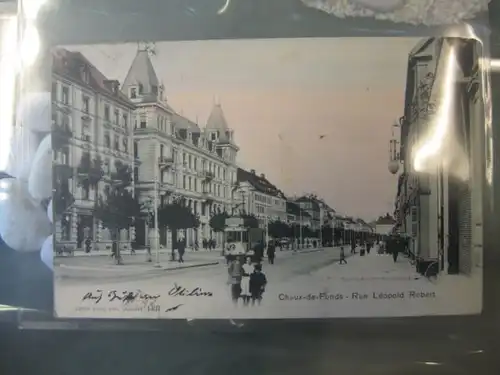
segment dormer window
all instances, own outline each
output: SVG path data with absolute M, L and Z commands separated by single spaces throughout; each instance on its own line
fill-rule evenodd
M 217 139 L 217 134 L 218 133 L 214 132 L 212 133 L 211 134 L 211 140 L 214 141 Z
M 137 88 L 134 87 L 130 89 L 129 96 L 132 100 L 133 99 L 137 98 Z
M 84 66 L 82 70 L 82 78 L 84 82 L 88 84 L 90 80 L 90 75 L 88 67 Z

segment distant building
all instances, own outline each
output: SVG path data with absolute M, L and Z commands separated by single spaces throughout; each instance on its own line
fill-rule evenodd
M 387 215 L 379 217 L 375 222 L 375 233 L 379 235 L 389 235 L 393 230 L 395 226 L 396 222 L 394 218 L 388 214 Z
M 287 218 L 286 222 L 290 225 L 302 225 L 305 227 L 311 227 L 311 218 L 309 214 L 305 211 L 300 208 L 300 206 L 293 202 L 287 201 L 286 205 L 287 209 Z
M 287 211 L 286 198 L 282 191 L 280 190 L 266 178 L 265 174 L 257 174 L 255 170 L 248 171 L 238 167 L 237 172 L 237 181 L 238 189 L 235 191 L 236 199 L 242 202 L 241 208 L 245 213 L 254 215 L 263 222 L 268 221 L 281 221 L 286 222 L 287 218 Z
M 298 198 L 294 199 L 294 202 L 300 206 L 304 211 L 308 213 L 311 218 L 311 230 L 315 231 L 319 231 L 322 225 L 322 215 L 323 211 L 322 210 L 321 203 L 315 196 L 311 195 L 306 195 Z

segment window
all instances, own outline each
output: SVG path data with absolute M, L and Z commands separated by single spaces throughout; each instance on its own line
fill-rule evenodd
M 119 125 L 119 111 L 117 110 L 115 110 L 114 115 L 114 123 L 118 125 Z
M 114 150 L 119 151 L 119 136 L 115 135 L 114 140 Z
M 106 121 L 110 121 L 110 109 L 109 105 L 105 104 L 104 107 L 104 120 Z
M 186 165 L 186 161 L 187 157 L 186 153 L 183 153 L 183 165 Z
M 139 169 L 138 167 L 134 167 L 134 181 L 139 181 Z
M 198 213 L 198 202 L 196 201 L 194 201 L 193 206 L 193 210 L 195 215 L 199 214 Z
M 152 86 L 152 91 L 153 95 L 157 95 L 158 93 L 158 86 Z
M 164 154 L 164 145 L 160 145 L 160 158 L 163 158 Z
M 189 161 L 189 169 L 192 169 L 192 157 L 190 154 L 188 159 Z
M 68 103 L 69 105 L 69 88 L 65 86 L 63 86 L 62 91 L 62 103 L 67 105 Z
M 123 147 L 124 152 L 128 153 L 128 140 L 125 136 L 122 141 Z
M 90 106 L 89 101 L 89 97 L 85 96 L 83 96 L 82 100 L 83 104 L 82 107 L 83 112 L 88 114 L 89 112 L 89 108 Z
M 123 114 L 123 127 L 126 127 L 124 128 L 128 127 L 128 116 L 127 114 Z
M 84 66 L 82 69 L 82 80 L 86 83 L 88 84 L 90 80 L 90 75 L 89 70 L 87 66 Z
M 214 141 L 216 140 L 217 136 L 218 135 L 214 132 L 212 133 L 211 134 L 211 140 Z
M 111 146 L 110 136 L 108 132 L 107 131 L 104 135 L 104 140 L 105 146 L 106 148 L 110 148 Z
M 140 123 L 140 128 L 145 128 L 147 127 L 147 123 L 146 118 L 141 118 Z
M 138 158 L 138 143 L 136 142 L 134 142 L 134 151 L 133 149 L 134 154 L 134 158 Z
M 62 117 L 62 122 L 61 124 L 63 129 L 69 131 L 71 131 L 70 122 L 70 117 L 68 115 L 64 114 Z
M 52 88 L 51 93 L 52 99 L 53 101 L 57 101 L 58 98 L 57 93 L 58 93 L 57 90 L 57 82 L 53 82 L 52 84 Z
M 188 186 L 189 190 L 192 190 L 192 177 L 189 177 L 188 180 Z
M 131 88 L 129 93 L 129 97 L 132 99 L 138 98 L 137 97 L 137 90 L 134 86 L 134 88 Z
M 144 85 L 140 84 L 138 86 L 138 94 L 141 95 L 143 94 L 143 86 Z
M 186 185 L 187 180 L 187 177 L 185 176 L 183 176 L 183 189 L 187 189 L 186 188 L 187 183 Z
M 86 185 L 82 187 L 82 199 L 84 200 L 88 200 L 90 195 L 90 189 L 88 185 Z

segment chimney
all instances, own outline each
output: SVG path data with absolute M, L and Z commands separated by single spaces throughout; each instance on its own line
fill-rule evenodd
M 255 175 L 256 174 L 256 170 L 255 169 L 251 169 L 250 172 Z
M 261 173 L 260 176 L 262 179 L 265 179 L 266 177 L 264 173 Z

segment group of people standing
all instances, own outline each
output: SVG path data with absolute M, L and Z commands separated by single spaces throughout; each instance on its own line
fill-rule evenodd
M 240 299 L 243 301 L 243 305 L 247 307 L 250 303 L 253 305 L 261 303 L 267 283 L 267 279 L 265 275 L 262 271 L 262 263 L 253 261 L 252 257 L 237 256 L 232 259 L 230 259 L 228 269 L 228 283 L 231 288 L 231 296 L 233 304 L 237 306 Z

